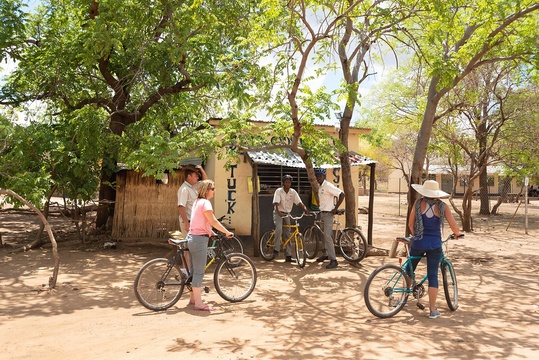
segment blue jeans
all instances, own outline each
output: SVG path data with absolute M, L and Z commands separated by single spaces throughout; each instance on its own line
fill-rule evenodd
M 202 287 L 202 283 L 206 265 L 207 258 L 208 240 L 208 236 L 203 236 L 188 234 L 187 238 L 188 242 L 188 246 L 190 255 L 191 271 L 193 275 L 191 284 L 194 287 L 198 288 Z
M 424 250 L 414 249 L 413 246 L 410 250 L 410 255 L 419 257 L 417 258 L 412 258 L 411 262 L 414 272 L 418 264 L 421 259 L 420 257 L 426 254 L 427 264 L 427 268 L 428 286 L 434 288 L 439 288 L 438 279 L 438 270 L 441 259 L 443 254 L 442 247 L 432 250 Z

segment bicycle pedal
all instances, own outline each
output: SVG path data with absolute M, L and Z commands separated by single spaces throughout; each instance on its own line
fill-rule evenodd
M 204 292 L 207 293 L 209 293 L 209 287 L 205 286 L 204 288 Z
M 426 307 L 422 304 L 421 303 L 417 303 L 417 307 L 422 310 L 426 309 L 424 308 Z

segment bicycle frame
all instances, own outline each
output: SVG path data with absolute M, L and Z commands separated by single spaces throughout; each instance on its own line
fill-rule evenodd
M 408 288 L 403 290 L 402 291 L 408 294 L 413 294 L 418 301 L 418 307 L 422 309 L 425 308 L 419 303 L 419 299 L 425 295 L 425 293 L 423 285 L 428 278 L 428 274 L 424 275 L 418 283 L 416 280 L 415 275 L 416 275 L 412 265 L 412 261 L 416 259 L 422 260 L 421 259 L 426 257 L 425 255 L 421 256 L 416 256 L 410 255 L 410 250 L 409 241 L 403 241 L 411 238 L 399 238 L 398 241 L 404 243 L 406 247 L 407 257 L 406 261 L 403 264 L 401 258 L 399 258 L 399 266 L 403 269 L 404 273 L 408 274 L 411 281 L 406 280 L 409 284 Z M 447 243 L 450 238 L 449 236 L 447 239 L 442 242 L 445 247 L 445 251 L 443 251 L 438 265 L 441 270 L 443 262 L 449 262 L 445 255 L 447 251 Z
M 333 234 L 332 238 L 334 243 L 337 244 L 337 240 L 339 236 L 339 234 L 343 232 L 344 228 L 340 225 L 342 225 L 340 221 L 339 220 L 339 216 L 343 215 L 344 213 L 344 209 L 339 209 L 335 215 L 333 222 Z M 314 215 L 315 213 L 315 219 L 313 225 L 317 228 L 321 235 L 325 235 L 323 230 L 320 226 L 322 222 L 323 221 L 319 219 L 320 213 L 321 212 L 313 212 Z M 356 226 L 357 229 L 361 231 L 362 230 L 361 226 Z
M 282 227 L 285 228 L 294 229 L 286 240 L 282 242 L 281 246 L 283 249 L 294 239 L 295 242 L 296 240 L 298 235 L 300 234 L 299 229 L 299 224 L 295 223 L 297 224 L 283 224 Z
M 351 263 L 359 263 L 367 254 L 367 241 L 361 231 L 361 227 L 341 227 L 341 223 L 338 217 L 344 214 L 344 209 L 339 209 L 334 214 L 338 216 L 333 218 L 332 226 L 331 243 L 338 248 L 344 259 Z M 321 226 L 322 221 L 318 216 L 320 212 L 313 212 L 316 217 L 313 225 L 309 226 L 305 229 L 304 239 L 307 256 L 311 259 L 314 259 L 320 247 L 323 249 L 326 247 L 325 242 L 325 233 Z M 323 244 L 321 247 L 319 243 Z
M 420 303 L 420 299 L 427 294 L 424 285 L 428 278 L 428 274 L 425 274 L 417 283 L 416 278 L 416 272 L 411 265 L 414 260 L 419 260 L 425 256 L 410 255 L 410 242 L 412 238 L 398 237 L 397 241 L 405 244 L 407 256 L 404 262 L 399 258 L 399 266 L 391 264 L 386 264 L 379 267 L 373 271 L 367 280 L 365 287 L 364 296 L 365 302 L 370 312 L 379 317 L 386 318 L 393 316 L 401 310 L 407 302 L 410 294 L 417 300 L 417 305 L 421 310 L 426 307 Z M 443 251 L 439 263 L 439 267 L 442 273 L 442 280 L 445 297 L 450 310 L 455 311 L 458 307 L 458 291 L 456 275 L 451 263 Z M 447 241 L 454 236 L 452 235 L 443 241 L 447 252 Z
M 336 244 L 339 233 L 342 232 L 341 223 L 337 220 L 336 216 L 333 221 L 333 234 L 332 238 L 334 243 Z M 322 220 L 318 219 L 320 214 L 318 211 L 315 216 L 315 219 L 313 224 L 317 229 L 322 236 L 325 236 L 323 230 L 320 225 L 322 224 Z
M 285 250 L 287 246 L 294 245 L 297 265 L 302 268 L 306 265 L 306 259 L 303 238 L 299 230 L 298 220 L 307 214 L 303 213 L 302 215 L 295 217 L 289 214 L 285 216 L 293 220 L 293 223 L 289 224 L 282 224 L 282 228 L 293 229 L 287 238 L 282 238 L 280 244 L 280 250 Z M 266 261 L 270 261 L 274 259 L 276 249 L 274 248 L 275 242 L 275 229 L 271 230 L 268 230 L 263 233 L 258 245 L 261 255 Z

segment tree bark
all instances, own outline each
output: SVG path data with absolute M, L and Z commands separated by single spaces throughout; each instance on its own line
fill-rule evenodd
M 357 193 L 352 180 L 352 176 L 349 152 L 348 150 L 349 146 L 349 142 L 348 140 L 351 117 L 351 111 L 347 109 L 340 122 L 341 126 L 339 132 L 339 137 L 346 150 L 340 154 L 341 172 L 343 186 L 343 190 L 345 193 L 345 206 L 346 210 L 345 217 L 345 227 L 357 227 L 357 216 L 358 212 L 357 203 Z
M 493 206 L 491 213 L 492 215 L 497 214 L 498 209 L 505 200 L 507 197 L 507 193 L 509 193 L 512 179 L 511 177 L 506 177 L 502 179 L 502 189 L 500 194 L 499 195 L 497 203 Z
M 97 208 L 96 219 L 96 229 L 99 229 L 107 231 L 110 230 L 112 224 L 112 220 L 114 213 L 114 207 L 116 194 L 116 190 L 110 185 L 115 183 L 116 175 L 114 174 L 107 174 L 105 169 L 103 169 L 102 172 L 99 190 L 99 203 Z
M 436 88 L 439 82 L 439 77 L 433 77 L 430 83 L 427 102 L 415 149 L 410 177 L 408 196 L 408 209 L 405 234 L 411 234 L 407 224 L 411 209 L 418 198 L 418 193 L 410 186 L 413 184 L 422 184 L 422 179 L 424 162 L 427 154 L 428 145 L 430 141 L 437 107 L 441 97 L 448 91 L 446 89 L 437 93 Z
M 471 217 L 473 194 L 473 186 L 471 181 L 466 188 L 462 201 L 463 212 L 462 223 L 462 227 L 463 231 L 468 232 L 472 231 L 472 217 Z

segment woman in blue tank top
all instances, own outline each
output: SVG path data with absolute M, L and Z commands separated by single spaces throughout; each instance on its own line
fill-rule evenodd
M 423 198 L 418 199 L 415 203 L 411 211 L 409 218 L 408 226 L 414 236 L 410 251 L 410 255 L 415 256 L 421 256 L 426 255 L 427 263 L 428 289 L 430 313 L 428 317 L 433 319 L 439 317 L 440 313 L 436 307 L 436 302 L 438 291 L 438 269 L 442 254 L 442 231 L 445 218 L 447 221 L 456 237 L 460 236 L 460 230 L 450 210 L 440 198 L 444 198 L 449 196 L 449 194 L 439 189 L 439 183 L 433 180 L 426 180 L 423 185 L 415 184 L 411 185 Z M 421 258 L 416 258 L 412 260 L 412 264 L 414 271 Z

